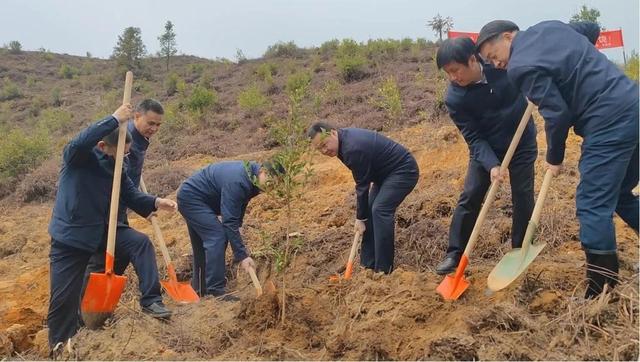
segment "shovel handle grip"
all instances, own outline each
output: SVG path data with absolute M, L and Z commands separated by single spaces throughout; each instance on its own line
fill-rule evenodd
M 253 268 L 249 268 L 249 273 L 252 280 L 252 282 L 257 293 L 257 296 L 261 296 L 263 292 L 262 290 L 262 286 L 261 285 L 254 269 Z
M 464 252 L 468 259 L 469 258 L 474 247 L 487 214 L 492 205 L 498 190 L 500 184 L 500 180 L 491 183 L 489 191 L 486 196 L 483 204 Z M 522 135 L 530 118 L 534 108 L 534 104 L 528 101 L 528 105 L 522 117 L 503 160 L 500 167 L 501 173 L 506 171 L 518 145 Z
M 169 252 L 166 245 L 165 241 L 156 216 L 152 215 L 150 219 L 154 232 L 156 238 L 158 243 L 165 262 L 167 266 L 173 265 L 172 263 Z M 146 186 L 142 177 L 141 176 L 140 183 L 140 188 L 143 193 L 148 193 Z
M 120 124 L 119 129 L 114 171 L 114 177 L 112 187 L 110 206 L 109 220 L 107 238 L 107 245 L 106 252 L 107 256 L 105 262 L 105 273 L 110 274 L 113 270 L 113 257 L 115 254 L 115 249 L 118 211 L 123 165 L 125 142 L 127 127 L 124 122 Z M 127 71 L 125 81 L 125 87 L 123 99 L 123 104 L 130 103 L 131 97 L 133 77 L 133 72 Z M 109 255 L 111 255 L 111 262 L 109 262 Z
M 363 236 L 361 232 L 357 231 L 354 236 L 354 237 L 350 251 L 349 257 L 346 265 L 344 277 L 346 279 L 350 279 L 353 271 L 354 262 L 358 247 L 361 242 Z
M 547 170 L 544 177 L 543 183 L 539 192 L 537 200 L 532 213 L 531 220 L 538 225 L 543 207 L 551 181 L 553 177 L 553 174 L 551 170 Z

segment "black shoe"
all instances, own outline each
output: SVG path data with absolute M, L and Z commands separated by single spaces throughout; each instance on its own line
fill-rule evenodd
M 458 265 L 460 257 L 459 257 L 455 255 L 448 255 L 442 262 L 436 266 L 436 273 L 439 275 L 445 275 L 453 273 L 456 269 Z
M 603 292 L 605 284 L 609 285 L 608 290 L 612 289 L 618 283 L 618 276 L 619 266 L 617 254 L 608 254 L 604 255 L 600 254 L 593 254 L 586 252 L 587 266 L 586 274 L 588 282 L 585 298 L 590 299 L 595 298 Z
M 142 307 L 142 311 L 147 314 L 154 318 L 161 319 L 168 319 L 172 316 L 172 312 L 166 308 L 162 302 L 156 302 L 148 306 Z

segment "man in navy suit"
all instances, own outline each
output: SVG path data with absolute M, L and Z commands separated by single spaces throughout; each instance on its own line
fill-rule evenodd
M 436 268 L 436 272 L 441 275 L 454 272 L 471 234 L 490 183 L 504 177 L 500 173 L 500 166 L 520 121 L 527 106 L 527 102 L 518 89 L 509 82 L 506 71 L 494 68 L 492 65 L 483 63 L 480 57 L 476 54 L 475 45 L 470 38 L 446 39 L 438 49 L 436 56 L 437 66 L 448 74 L 451 81 L 447 91 L 445 102 L 451 118 L 462 134 L 469 147 L 470 158 L 463 190 L 454 212 L 449 232 L 449 245 L 445 259 Z M 516 248 L 521 246 L 534 205 L 534 162 L 537 156 L 536 131 L 532 118 L 530 118 L 509 166 L 509 172 L 513 203 L 511 245 Z
M 76 333 L 79 323 L 79 310 L 84 273 L 90 258 L 98 250 L 105 247 L 114 170 L 119 125 L 128 121 L 132 114 L 132 107 L 126 103 L 110 116 L 90 126 L 81 132 L 66 145 L 63 152 L 63 162 L 59 178 L 59 185 L 49 228 L 49 232 L 52 238 L 50 256 L 50 297 L 47 323 L 49 330 L 49 342 L 52 352 L 60 349 Z M 148 237 L 133 230 L 116 234 L 117 245 L 115 258 L 124 254 L 142 269 L 156 274 L 154 278 L 148 278 L 143 288 L 147 291 L 147 302 L 154 303 L 161 300 L 160 289 L 154 252 Z M 159 209 L 175 211 L 177 204 L 171 200 L 159 198 L 140 192 L 133 184 L 127 174 L 122 172 L 121 202 L 144 217 Z M 129 150 L 131 139 L 129 134 L 125 152 Z
M 587 24 L 578 29 L 558 21 L 544 21 L 521 32 L 514 22 L 497 20 L 484 25 L 479 35 L 477 48 L 483 57 L 501 69 L 506 69 L 510 80 L 538 109 L 544 119 L 547 143 L 546 164 L 554 174 L 561 172 L 569 129 L 573 127 L 575 133 L 583 138 L 579 165 L 580 179 L 576 194 L 577 215 L 580 225 L 580 240 L 586 255 L 588 285 L 585 297 L 592 298 L 603 292 L 605 285 L 616 286 L 619 266 L 613 217 L 614 212 L 638 233 L 639 199 L 632 191 L 638 184 L 639 104 L 638 84 L 626 77 L 621 70 L 593 46 L 592 39 L 595 33 Z

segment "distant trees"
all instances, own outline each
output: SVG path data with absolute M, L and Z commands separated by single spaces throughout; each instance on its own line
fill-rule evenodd
M 123 34 L 118 37 L 118 41 L 113 51 L 112 58 L 117 60 L 119 66 L 123 66 L 128 70 L 136 71 L 141 70 L 142 66 L 141 60 L 146 54 L 146 48 L 142 40 L 140 28 L 134 27 L 128 27 L 124 30 Z
M 9 52 L 12 54 L 19 54 L 22 50 L 22 46 L 20 42 L 15 40 L 14 41 L 10 41 L 8 45 Z
M 176 35 L 174 31 L 174 24 L 170 21 L 165 22 L 165 29 L 164 33 L 159 36 L 158 39 L 160 43 L 160 50 L 158 54 L 166 59 L 166 70 L 169 71 L 170 62 L 170 58 L 177 53 L 176 40 Z
M 442 35 L 453 27 L 453 19 L 450 17 L 442 17 L 439 13 L 431 19 L 427 24 L 435 33 L 435 34 L 439 36 L 439 40 L 441 43 L 443 39 Z
M 599 25 L 602 30 L 604 30 L 604 28 L 598 20 L 601 14 L 599 10 L 595 8 L 590 8 L 585 5 L 582 5 L 578 12 L 572 15 L 571 19 L 570 19 L 569 23 L 575 23 L 585 21 L 593 22 Z

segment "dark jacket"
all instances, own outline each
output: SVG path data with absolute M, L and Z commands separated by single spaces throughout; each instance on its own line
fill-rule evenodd
M 507 69 L 510 80 L 537 106 L 545 121 L 545 128 L 547 140 L 547 162 L 556 165 L 563 162 L 565 151 L 565 143 L 569 128 L 573 126 L 576 134 L 584 137 L 594 130 L 610 128 L 615 129 L 615 123 L 638 109 L 638 85 L 625 76 L 620 69 L 593 46 L 580 30 L 558 21 L 545 21 L 517 33 L 512 41 L 510 58 Z
M 49 227 L 49 232 L 53 239 L 70 246 L 91 252 L 95 252 L 106 239 L 115 160 L 100 151 L 96 146 L 97 142 L 119 127 L 118 122 L 112 115 L 84 129 L 65 146 L 63 153 L 63 163 L 59 178 L 59 184 L 51 220 Z M 156 197 L 142 193 L 134 186 L 124 169 L 122 174 L 121 185 L 121 202 L 139 214 L 146 217 L 152 212 L 156 210 L 155 203 Z
M 357 207 L 357 219 L 363 220 L 367 218 L 369 188 L 371 183 L 381 184 L 387 176 L 393 173 L 419 173 L 418 168 L 415 160 L 406 148 L 381 134 L 370 130 L 355 128 L 343 128 L 338 130 L 339 148 L 338 157 L 352 172 L 356 185 Z
M 139 187 L 146 152 L 149 146 L 149 140 L 141 134 L 139 132 L 136 128 L 133 121 L 130 121 L 128 125 L 128 129 L 132 136 L 132 141 L 128 158 L 128 164 L 127 173 L 135 187 Z
M 470 157 L 479 162 L 488 172 L 494 167 L 499 166 L 508 148 L 520 121 L 527 106 L 527 102 L 518 89 L 509 82 L 506 71 L 495 68 L 488 64 L 482 64 L 484 75 L 487 81 L 468 85 L 463 87 L 452 82 L 448 88 L 445 102 L 451 118 L 462 134 L 469 147 Z M 536 137 L 536 130 L 532 117 L 528 122 L 517 149 L 537 152 Z
M 243 161 L 223 161 L 208 166 L 198 171 L 182 184 L 180 190 L 181 194 L 202 201 L 212 209 L 216 215 L 221 215 L 223 227 L 227 240 L 230 242 L 236 261 L 240 261 L 249 256 L 248 252 L 243 242 L 239 229 L 242 225 L 247 205 L 251 199 L 259 194 L 260 189 L 256 187 L 250 177 Z M 260 168 L 260 164 L 252 162 L 249 165 L 249 172 L 257 178 Z

